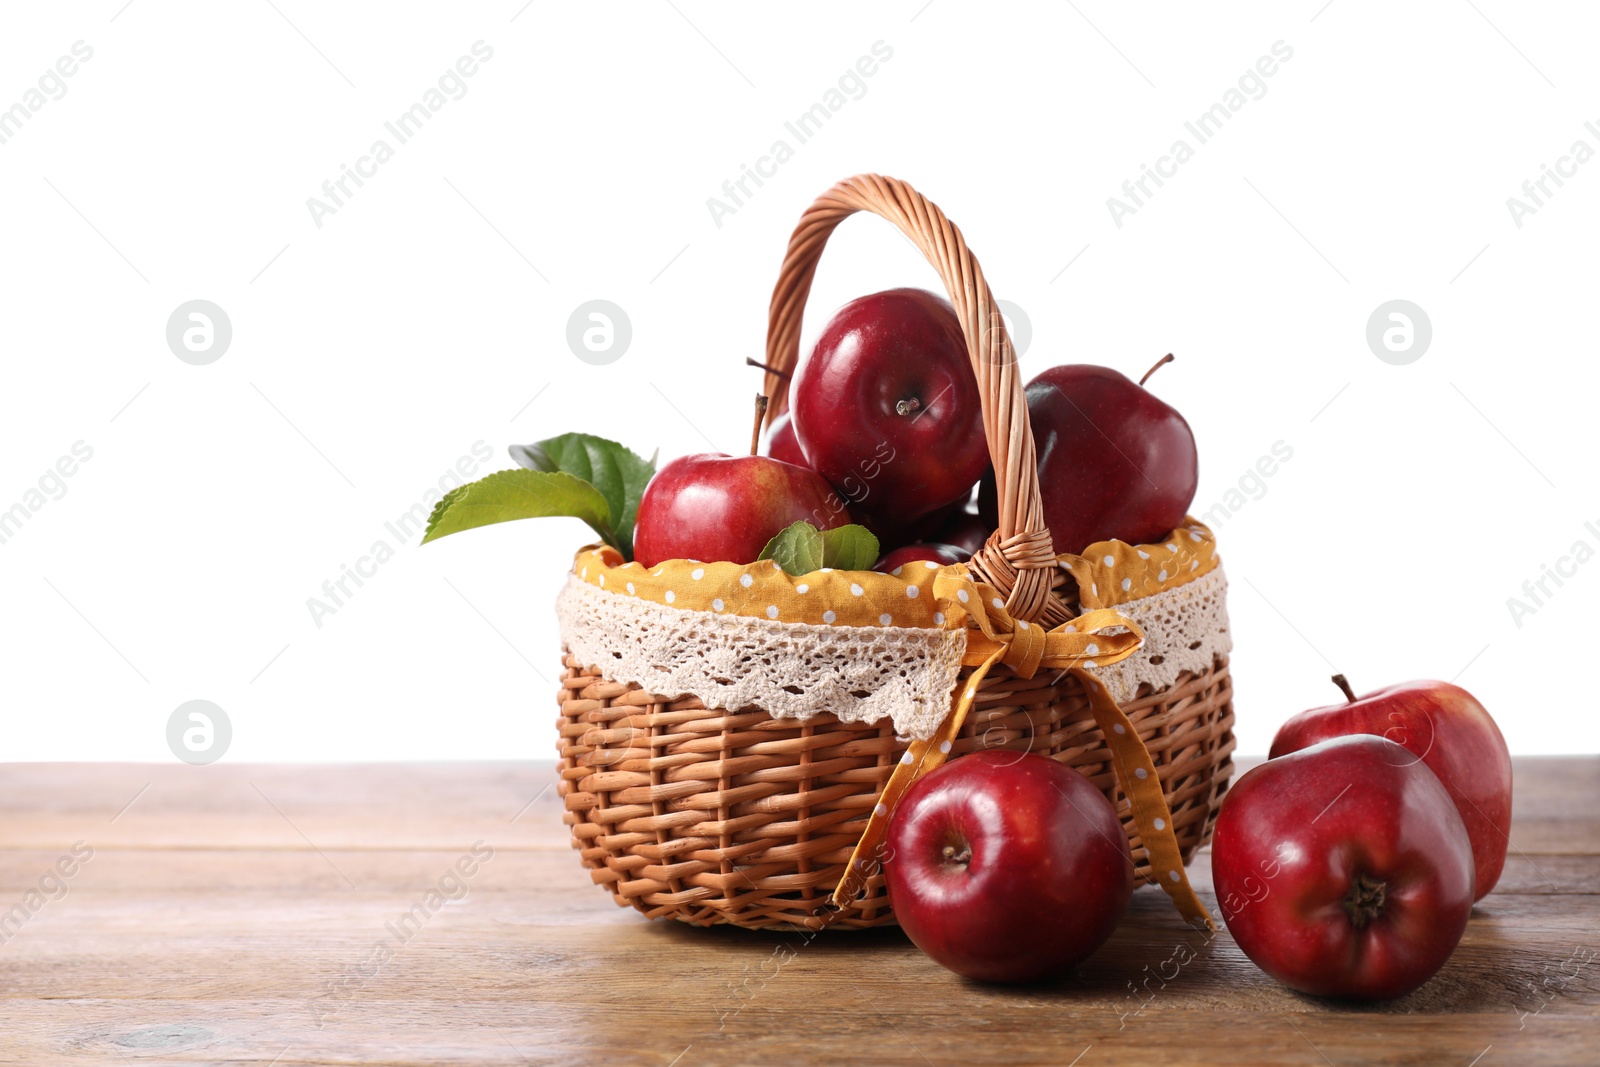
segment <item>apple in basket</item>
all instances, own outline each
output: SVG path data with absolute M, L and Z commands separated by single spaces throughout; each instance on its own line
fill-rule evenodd
M 952 546 L 962 551 L 969 557 L 980 550 L 994 531 L 994 527 L 985 522 L 977 513 L 963 509 L 950 519 L 931 540 Z
M 949 544 L 937 534 L 948 525 L 952 517 L 961 511 L 962 501 L 953 504 L 937 509 L 908 522 L 901 522 L 881 516 L 871 519 L 871 528 L 883 547 L 890 549 L 916 544 Z
M 819 475 L 807 468 L 762 456 L 731 456 L 709 453 L 682 457 L 666 464 L 649 483 L 640 501 L 634 539 L 635 560 L 648 568 L 673 558 L 748 563 L 756 561 L 773 537 L 794 522 L 807 522 L 820 529 L 831 529 L 851 522 L 846 506 Z
M 1332 679 L 1345 693 L 1347 702 L 1308 710 L 1292 718 L 1277 731 L 1269 756 L 1275 759 L 1334 737 L 1352 734 L 1376 734 L 1401 744 L 1434 772 L 1455 803 L 1472 844 L 1475 873 L 1474 901 L 1491 892 L 1504 866 L 1511 824 L 1512 770 L 1507 744 L 1489 713 L 1469 692 L 1446 682 L 1414 681 L 1381 689 L 1358 698 L 1341 674 Z
M 1109 539 L 1139 545 L 1158 541 L 1184 522 L 1198 485 L 1198 456 L 1193 432 L 1181 414 L 1143 387 L 1146 380 L 1172 357 L 1169 353 L 1136 383 L 1112 368 L 1071 363 L 1042 371 L 1026 388 L 1030 422 L 1035 442 L 1044 515 L 1057 553 L 1080 553 L 1091 544 Z M 993 526 L 996 506 L 992 478 L 986 478 L 979 498 L 985 519 Z
M 893 915 L 914 943 L 938 963 L 964 977 L 993 982 L 1029 982 L 1063 974 L 1092 954 L 1109 938 L 1131 900 L 1134 867 L 1126 835 L 1109 801 L 1091 782 L 1069 767 L 1043 756 L 986 749 L 947 763 L 916 781 L 896 806 L 888 830 L 889 857 L 884 866 Z
M 989 461 L 980 396 L 958 318 L 947 300 L 921 289 L 895 289 L 858 298 L 837 311 L 795 376 L 791 393 L 793 428 L 807 463 L 848 499 L 853 513 L 888 545 L 901 542 L 896 533 L 930 513 L 965 500 Z
M 672 558 L 749 563 L 758 560 L 774 537 L 793 523 L 806 523 L 822 531 L 850 524 L 849 509 L 823 478 L 809 468 L 757 454 L 761 426 L 769 398 L 758 395 L 749 455 L 735 457 L 719 453 L 694 454 L 671 461 L 650 479 L 640 498 L 633 538 L 634 560 L 649 568 Z
M 877 563 L 873 569 L 885 573 L 898 574 L 906 565 L 919 562 L 933 565 L 927 569 L 967 561 L 971 554 L 951 545 L 927 542 L 916 542 L 887 552 Z
M 767 453 L 771 458 L 801 466 L 808 466 L 795 436 L 791 417 L 788 412 L 776 418 L 772 426 L 768 441 Z

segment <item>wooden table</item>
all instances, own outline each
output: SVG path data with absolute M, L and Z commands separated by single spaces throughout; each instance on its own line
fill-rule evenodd
M 1047 988 L 1018 991 L 968 985 L 928 962 L 896 929 L 807 937 L 649 923 L 593 886 L 568 847 L 548 764 L 312 766 L 6 765 L 0 780 L 0 1064 L 633 1064 L 1110 1064 L 1600 1064 L 1600 758 L 1518 760 L 1514 850 L 1498 890 L 1479 907 L 1451 964 L 1418 994 L 1377 1008 L 1353 1009 L 1288 993 L 1247 961 L 1224 932 L 1209 939 L 1184 927 L 1156 889 L 1138 891 L 1128 921 L 1079 974 Z M 1194 873 L 1209 900 L 1209 862 L 1202 857 Z

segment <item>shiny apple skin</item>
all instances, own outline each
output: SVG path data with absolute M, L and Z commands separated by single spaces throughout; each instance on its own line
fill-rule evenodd
M 1039 755 L 986 749 L 951 761 L 914 783 L 891 816 L 886 880 L 895 917 L 912 941 L 936 962 L 962 976 L 983 981 L 1012 983 L 1036 981 L 1062 974 L 1084 961 L 1107 940 L 1130 904 L 1134 866 L 1125 834 L 1109 801 L 1092 783 L 1067 766 Z M 946 861 L 944 846 L 971 847 L 970 861 L 964 865 Z
M 892 573 L 908 564 L 920 562 L 933 562 L 940 566 L 964 562 L 970 558 L 970 554 L 950 545 L 926 542 L 919 542 L 900 547 L 884 555 L 873 568 L 883 573 Z
M 1350 702 L 1311 709 L 1293 717 L 1277 731 L 1269 755 L 1276 758 L 1338 736 L 1363 733 L 1384 736 L 1408 749 L 1433 771 L 1454 801 L 1472 844 L 1476 880 L 1473 900 L 1480 900 L 1493 889 L 1503 870 L 1511 827 L 1512 765 L 1506 742 L 1490 714 L 1468 691 L 1446 682 L 1413 681 L 1381 689 Z
M 670 559 L 748 563 L 756 561 L 772 537 L 794 522 L 805 521 L 825 530 L 851 522 L 846 505 L 819 475 L 806 468 L 760 456 L 731 456 L 709 453 L 681 457 L 665 465 L 649 483 L 640 501 L 634 540 L 635 560 L 648 568 Z
M 771 458 L 803 467 L 808 466 L 803 453 L 795 436 L 791 416 L 787 412 L 773 422 L 769 436 L 767 453 Z
M 1148 390 L 1114 369 L 1084 364 L 1070 364 L 1047 369 L 1029 383 L 1026 393 L 1038 460 L 1044 514 L 1057 553 L 1080 553 L 1091 544 L 1112 539 L 1135 545 L 1158 542 L 1184 522 L 1198 485 L 1198 457 L 1193 433 L 1183 416 Z
M 957 317 L 946 299 L 918 289 L 895 289 L 859 298 L 842 307 L 827 325 L 792 383 L 791 398 L 794 430 L 808 463 L 847 498 L 854 513 L 873 528 L 900 526 L 965 497 L 989 463 L 978 388 Z
M 1462 936 L 1472 908 L 1472 848 L 1453 801 L 1431 770 L 1401 746 L 1378 736 L 1355 735 L 1336 739 L 1260 764 L 1245 775 L 1227 792 L 1212 841 L 1214 887 L 1224 921 L 1244 954 L 1275 979 L 1305 994 L 1359 999 L 1388 999 L 1418 989 L 1444 965 Z M 1343 904 L 1362 877 L 1383 883 L 1384 899 L 1376 915 L 1359 928 Z

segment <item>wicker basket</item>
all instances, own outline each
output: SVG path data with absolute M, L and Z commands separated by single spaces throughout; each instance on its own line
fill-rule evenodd
M 841 910 L 826 906 L 904 749 L 890 722 L 844 723 L 824 712 L 803 721 L 775 718 L 758 708 L 714 710 L 693 697 L 674 699 L 613 681 L 568 654 L 560 697 L 560 786 L 574 843 L 595 882 L 649 917 L 753 927 L 864 928 L 894 921 L 880 872 L 866 879 L 864 892 Z M 988 287 L 961 234 L 930 201 L 895 179 L 865 175 L 839 183 L 805 212 L 791 239 L 770 307 L 767 387 L 774 417 L 786 404 L 787 370 L 796 360 L 802 312 L 823 245 L 840 220 L 862 209 L 895 223 L 940 272 L 969 342 L 999 491 L 999 529 L 969 566 L 1006 597 L 1013 615 L 1053 627 L 1077 615 L 1076 583 L 1055 561 L 1041 514 L 1035 453 L 1014 356 Z M 1226 658 L 1219 655 L 1207 670 L 1185 672 L 1165 689 L 1145 688 L 1121 706 L 1153 760 L 1184 861 L 1206 840 L 1232 770 L 1232 695 Z M 1045 754 L 1078 770 L 1104 791 L 1124 818 L 1141 882 L 1150 880 L 1148 858 L 1084 687 L 1075 675 L 1047 671 L 1027 680 L 999 664 L 980 681 L 975 702 L 953 746 L 952 757 L 988 747 Z

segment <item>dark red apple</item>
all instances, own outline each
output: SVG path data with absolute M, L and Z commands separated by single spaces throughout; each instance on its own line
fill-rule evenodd
M 1131 900 L 1133 865 L 1127 838 L 1109 801 L 1094 785 L 1068 766 L 1039 755 L 986 749 L 947 763 L 916 782 L 896 806 L 888 832 L 890 855 L 884 869 L 894 916 L 913 942 L 939 964 L 965 977 L 994 982 L 1029 982 L 1065 973 L 1091 955 L 1112 933 Z
M 958 320 L 948 301 L 922 289 L 895 289 L 860 298 L 842 307 L 829 322 L 791 385 L 793 427 L 808 464 L 844 495 L 859 518 L 874 529 L 896 527 L 965 498 L 989 461 L 978 389 Z
M 1376 734 L 1401 744 L 1434 772 L 1455 803 L 1471 841 L 1476 875 L 1474 901 L 1491 892 L 1503 870 L 1511 826 L 1512 768 L 1507 746 L 1493 718 L 1470 693 L 1452 684 L 1435 681 L 1414 681 L 1381 689 L 1358 699 L 1341 674 L 1333 679 L 1346 693 L 1347 703 L 1314 708 L 1289 719 L 1277 732 L 1269 756 L 1274 759 L 1334 737 L 1356 734 Z
M 899 521 L 895 516 L 861 516 L 856 520 L 868 526 L 878 538 L 881 546 L 889 549 L 919 542 L 939 540 L 934 536 L 963 506 L 959 501 L 908 521 Z M 853 514 L 859 510 L 852 507 Z
M 976 513 L 962 509 L 953 516 L 938 532 L 933 539 L 937 542 L 950 545 L 963 551 L 968 558 L 983 547 L 994 528 L 986 522 Z
M 774 459 L 801 466 L 808 466 L 795 436 L 790 415 L 786 413 L 774 421 L 769 436 L 767 454 Z
M 886 573 L 894 573 L 908 564 L 920 562 L 932 563 L 938 566 L 964 562 L 970 558 L 970 554 L 950 545 L 926 542 L 919 542 L 902 546 L 884 555 L 875 566 L 875 570 Z
M 1037 454 L 1044 514 L 1057 553 L 1080 553 L 1091 544 L 1111 539 L 1139 545 L 1159 541 L 1184 522 L 1197 488 L 1198 460 L 1194 436 L 1184 417 L 1141 385 L 1112 369 L 1085 364 L 1072 364 L 1046 369 L 1025 389 Z M 991 477 L 979 493 L 983 509 L 992 520 L 996 505 Z
M 1334 739 L 1256 766 L 1228 790 L 1213 836 L 1212 861 L 1215 889 L 1223 919 L 1242 951 L 1268 974 L 1291 988 L 1314 995 L 1369 999 L 1394 998 L 1418 988 L 1443 966 L 1462 936 L 1472 907 L 1473 871 L 1471 843 L 1450 795 L 1431 770 L 1400 745 L 1381 737 L 1357 735 Z
M 809 469 L 762 456 L 731 456 L 709 453 L 681 457 L 665 465 L 649 483 L 640 501 L 634 538 L 635 560 L 649 568 L 671 558 L 750 563 L 756 560 L 773 536 L 794 522 L 805 521 L 826 530 L 851 522 L 846 505 L 821 477 Z

